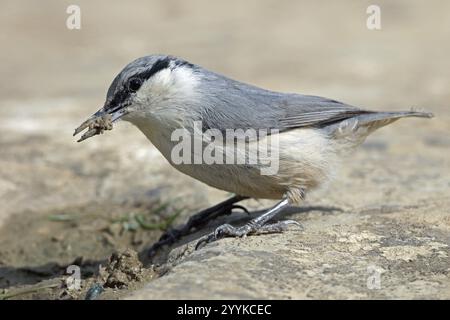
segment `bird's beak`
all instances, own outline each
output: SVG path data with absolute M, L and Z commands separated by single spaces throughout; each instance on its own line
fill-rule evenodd
M 89 130 L 85 132 L 77 142 L 83 141 L 91 137 L 96 135 L 101 134 L 106 130 L 113 130 L 113 123 L 119 119 L 126 114 L 125 108 L 116 109 L 118 108 L 112 109 L 110 108 L 106 109 L 103 107 L 88 119 L 82 123 L 79 127 L 75 129 L 73 136 L 75 136 L 87 128 Z

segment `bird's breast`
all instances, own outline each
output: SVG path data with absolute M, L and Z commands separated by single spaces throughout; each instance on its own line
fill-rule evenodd
M 227 162 L 230 150 L 233 149 L 235 162 L 237 160 L 236 155 L 240 153 L 247 156 L 246 161 L 249 161 L 249 153 L 256 152 L 259 145 L 266 142 L 259 140 L 244 146 L 246 149 L 238 149 L 234 146 L 216 146 L 211 147 L 210 143 L 200 142 L 200 147 L 196 146 L 195 137 L 186 137 L 180 138 L 179 134 L 174 134 L 175 130 L 182 130 L 182 127 L 172 127 L 155 123 L 137 121 L 133 123 L 147 136 L 152 143 L 176 169 L 196 179 L 216 188 L 241 195 L 259 198 L 278 199 L 291 189 L 301 189 L 306 190 L 315 188 L 328 178 L 333 161 L 333 153 L 328 139 L 316 130 L 312 129 L 299 129 L 281 133 L 271 139 L 277 139 L 274 149 L 270 151 L 270 158 L 261 159 L 257 157 L 256 162 L 237 163 L 232 161 Z M 217 152 L 225 154 L 220 162 L 212 162 L 204 157 L 215 153 L 210 150 L 215 148 Z M 272 172 L 262 172 L 263 167 L 272 167 Z

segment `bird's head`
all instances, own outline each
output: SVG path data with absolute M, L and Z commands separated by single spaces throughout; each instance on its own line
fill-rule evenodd
M 74 136 L 87 128 L 90 128 L 79 141 L 83 140 L 107 130 L 112 129 L 112 122 L 122 119 L 136 123 L 147 119 L 180 116 L 180 112 L 185 111 L 185 105 L 194 99 L 196 93 L 195 88 L 199 80 L 196 70 L 197 67 L 181 59 L 170 56 L 153 55 L 140 58 L 127 65 L 115 78 L 109 88 L 104 106 L 75 130 Z

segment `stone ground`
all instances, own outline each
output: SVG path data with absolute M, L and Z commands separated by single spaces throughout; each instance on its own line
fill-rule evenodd
M 375 133 L 342 169 L 336 180 L 325 190 L 309 195 L 304 207 L 292 210 L 285 215 L 304 224 L 303 232 L 293 228 L 281 235 L 252 236 L 245 239 L 225 239 L 194 252 L 192 248 L 196 238 L 224 221 L 220 220 L 186 240 L 160 260 L 164 274 L 123 293 L 120 298 L 146 299 L 201 298 L 345 299 L 450 298 L 450 63 L 448 59 L 450 44 L 450 3 L 443 1 L 378 1 L 382 11 L 382 30 L 370 31 L 365 27 L 367 1 L 329 2 L 325 5 L 310 1 L 229 1 L 220 3 L 203 0 L 190 2 L 166 1 L 135 1 L 133 5 L 98 1 L 79 1 L 82 13 L 82 30 L 65 29 L 66 9 L 72 1 L 43 1 L 25 4 L 3 0 L 0 15 L 1 65 L 0 118 L 0 288 L 9 289 L 29 285 L 56 275 L 49 271 L 49 265 L 59 270 L 81 256 L 95 266 L 116 250 L 128 245 L 141 252 L 162 232 L 151 230 L 127 233 L 111 225 L 85 218 L 95 214 L 109 218 L 132 212 L 157 212 L 160 223 L 178 208 L 183 210 L 174 222 L 179 225 L 191 214 L 226 197 L 226 193 L 212 189 L 173 170 L 155 148 L 131 125 L 122 122 L 112 131 L 81 144 L 76 144 L 71 134 L 77 125 L 101 106 L 108 86 L 117 72 L 133 58 L 151 53 L 168 53 L 180 56 L 237 79 L 275 90 L 321 95 L 375 110 L 396 110 L 422 107 L 435 113 L 435 119 L 405 119 Z M 246 201 L 248 207 L 257 210 L 270 206 L 271 201 Z M 153 208 L 155 203 L 165 203 L 171 208 L 165 216 Z M 235 215 L 224 220 L 240 222 L 244 216 Z

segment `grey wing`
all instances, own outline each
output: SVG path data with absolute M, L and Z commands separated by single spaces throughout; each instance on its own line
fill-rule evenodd
M 280 107 L 285 112 L 279 119 L 277 128 L 281 131 L 285 131 L 291 129 L 305 127 L 326 127 L 328 132 L 333 132 L 340 127 L 342 129 L 350 125 L 353 131 L 358 128 L 363 127 L 367 128 L 366 132 L 368 133 L 399 119 L 406 117 L 419 117 L 430 118 L 434 115 L 428 112 L 416 110 L 406 111 L 380 112 L 360 109 L 337 101 L 315 96 L 306 96 L 296 95 L 297 99 L 289 99 L 290 103 Z M 348 119 L 355 121 L 343 121 Z
M 253 95 L 251 91 L 246 90 L 245 94 L 231 96 L 229 91 L 225 96 L 229 99 L 222 99 L 216 103 L 221 107 L 213 105 L 205 109 L 203 119 L 204 129 L 214 128 L 222 131 L 226 129 L 276 129 L 280 131 L 285 131 L 297 128 L 308 127 L 323 127 L 356 116 L 373 112 L 360 109 L 337 101 L 315 96 L 311 96 L 295 94 L 284 94 L 268 92 L 257 92 Z
M 337 101 L 317 96 L 279 93 L 266 90 L 246 84 L 206 71 L 203 72 L 205 85 L 204 98 L 201 104 L 201 110 L 198 118 L 202 121 L 203 129 L 218 129 L 223 132 L 227 129 L 263 129 L 267 130 L 276 129 L 281 132 L 297 128 L 312 127 L 324 128 L 328 133 L 334 133 L 338 129 L 344 133 L 348 127 L 353 132 L 360 127 L 367 127 L 365 135 L 373 130 L 404 117 L 424 117 L 429 118 L 433 116 L 431 113 L 418 111 L 388 112 L 380 112 L 365 110 Z M 344 121 L 350 119 L 354 121 Z
M 205 85 L 204 99 L 202 105 L 204 129 L 213 128 L 221 130 L 228 129 L 276 129 L 284 131 L 296 128 L 316 126 L 323 127 L 358 115 L 372 113 L 334 100 L 316 96 L 281 93 L 270 91 L 233 80 L 224 77 L 207 71 L 204 81 Z
M 363 110 L 343 103 L 335 100 L 314 96 L 294 95 L 297 97 L 289 99 L 290 100 L 279 108 L 283 110 L 283 114 L 278 121 L 278 129 L 281 131 L 303 127 L 324 127 L 359 115 L 373 113 L 372 111 Z

